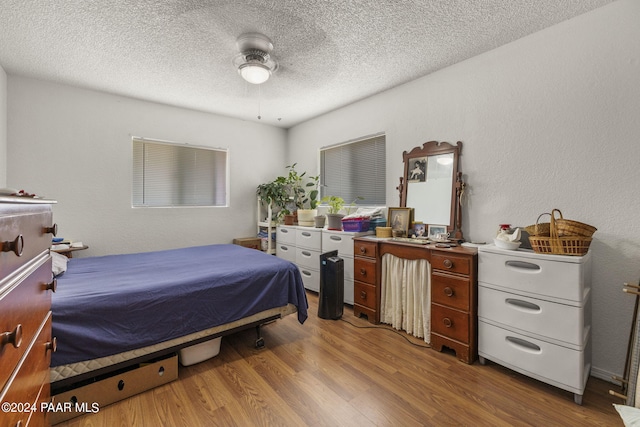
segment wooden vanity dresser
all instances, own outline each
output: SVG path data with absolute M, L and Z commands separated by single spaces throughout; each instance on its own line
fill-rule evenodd
M 52 223 L 51 201 L 18 197 L 0 197 L 0 305 L 0 401 L 3 406 L 0 415 L 0 426 L 49 426 L 47 407 L 40 404 L 50 402 L 49 373 L 51 352 L 55 350 L 55 340 L 51 336 L 51 292 L 55 291 L 55 281 L 52 277 L 52 264 L 49 250 L 56 227 Z
M 437 248 L 435 244 L 421 245 L 399 242 L 388 239 L 369 237 L 354 238 L 354 315 L 358 317 L 365 315 L 371 323 L 380 323 L 381 270 L 382 258 L 386 253 L 405 259 L 426 259 L 431 265 L 431 347 L 438 351 L 445 347 L 454 350 L 459 360 L 469 364 L 473 363 L 477 357 L 477 250 L 473 248 L 454 247 L 448 248 Z

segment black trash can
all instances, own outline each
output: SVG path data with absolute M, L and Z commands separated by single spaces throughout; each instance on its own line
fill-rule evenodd
M 318 317 L 325 319 L 329 319 L 336 320 L 342 317 L 344 304 L 344 262 L 342 258 L 338 257 L 338 251 L 331 251 L 320 255 L 320 283 L 318 313 Z

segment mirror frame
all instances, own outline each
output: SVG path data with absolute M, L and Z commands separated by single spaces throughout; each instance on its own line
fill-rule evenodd
M 411 159 L 452 153 L 454 158 L 451 192 L 450 222 L 447 225 L 447 230 L 451 235 L 452 240 L 462 240 L 460 201 L 461 194 L 464 189 L 464 183 L 461 176 L 462 174 L 459 170 L 459 160 L 462 148 L 462 142 L 458 141 L 455 146 L 447 142 L 429 141 L 420 146 L 416 147 L 409 152 L 403 151 L 404 175 L 400 179 L 400 184 L 397 188 L 400 193 L 400 207 L 406 207 L 409 170 Z

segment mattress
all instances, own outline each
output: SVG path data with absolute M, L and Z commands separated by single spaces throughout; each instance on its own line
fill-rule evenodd
M 299 270 L 293 263 L 256 250 L 234 245 L 210 245 L 171 250 L 132 254 L 70 259 L 65 273 L 58 277 L 58 285 L 52 299 L 53 335 L 57 337 L 58 347 L 52 358 L 51 367 L 89 365 L 98 360 L 117 359 L 126 354 L 199 334 L 217 328 L 228 328 L 230 324 L 273 309 L 279 310 L 290 305 L 298 312 L 298 322 L 303 323 L 307 316 L 307 300 Z

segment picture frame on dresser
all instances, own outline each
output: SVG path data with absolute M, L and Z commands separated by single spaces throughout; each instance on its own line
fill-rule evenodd
M 392 228 L 392 233 L 395 233 L 393 237 L 407 237 L 413 220 L 413 208 L 403 207 L 388 207 L 387 226 Z
M 447 226 L 445 225 L 433 225 L 429 224 L 427 230 L 427 237 L 431 238 L 435 238 L 438 234 L 447 233 Z
M 426 225 L 422 223 L 414 223 L 413 230 L 413 235 L 418 238 L 425 238 L 428 236 L 427 231 Z

